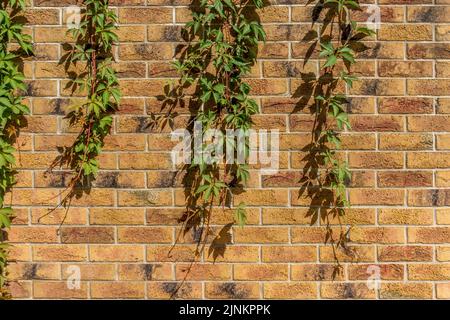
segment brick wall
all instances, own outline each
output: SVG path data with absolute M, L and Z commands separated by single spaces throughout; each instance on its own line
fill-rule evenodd
M 431 299 L 450 298 L 450 80 L 450 2 L 446 0 L 380 0 L 382 26 L 375 41 L 366 43 L 370 49 L 360 56 L 356 69 L 361 79 L 350 92 L 352 132 L 344 134 L 344 152 L 354 173 L 349 193 L 352 207 L 347 213 L 347 221 L 353 224 L 351 252 L 338 252 L 345 264 L 344 273 L 332 281 L 333 259 L 331 247 L 323 245 L 324 226 L 309 226 L 306 203 L 297 197 L 303 163 L 301 149 L 308 141 L 311 118 L 305 113 L 292 113 L 298 100 L 294 94 L 302 84 L 301 73 L 318 70 L 315 56 L 303 67 L 307 46 L 302 40 L 311 25 L 310 8 L 304 6 L 305 0 L 274 0 L 259 14 L 269 38 L 259 51 L 259 60 L 249 80 L 262 113 L 255 117 L 256 128 L 280 129 L 280 173 L 272 176 L 261 176 L 254 170 L 248 191 L 238 197 L 250 206 L 248 227 L 231 229 L 233 244 L 215 257 L 206 251 L 201 262 L 193 266 L 185 284 L 178 293 L 178 298 L 309 298 L 410 298 Z M 168 78 L 177 76 L 168 64 L 180 39 L 179 30 L 189 17 L 188 0 L 114 0 L 119 15 L 121 44 L 116 48 L 117 65 L 125 98 L 115 119 L 113 132 L 101 157 L 102 170 L 91 193 L 75 200 L 59 233 L 58 228 L 65 211 L 59 210 L 39 220 L 58 200 L 57 195 L 64 182 L 61 175 L 45 175 L 45 171 L 57 154 L 56 147 L 70 144 L 76 131 L 69 130 L 63 115 L 70 103 L 66 72 L 57 64 L 63 52 L 61 43 L 67 41 L 64 8 L 77 2 L 69 0 L 29 0 L 34 3 L 27 11 L 28 25 L 35 43 L 36 58 L 25 61 L 24 68 L 29 81 L 28 100 L 32 112 L 20 138 L 19 182 L 12 195 L 17 217 L 9 237 L 14 244 L 10 257 L 16 261 L 10 265 L 11 290 L 15 298 L 168 298 L 184 275 L 192 255 L 194 234 L 190 234 L 167 256 L 179 228 L 177 219 L 182 213 L 184 201 L 182 185 L 175 178 L 169 152 L 173 146 L 167 129 L 163 132 L 152 131 L 147 125 L 151 113 L 161 110 L 158 99 Z M 368 266 L 378 266 L 383 280 L 380 290 L 371 290 L 366 285 Z M 65 279 L 74 272 L 73 266 L 80 267 L 82 280 L 80 289 L 68 290 Z M 217 210 L 213 219 L 216 229 L 232 221 L 233 213 Z M 188 115 L 182 109 L 175 126 L 182 127 Z M 365 21 L 366 15 L 362 12 L 358 20 Z

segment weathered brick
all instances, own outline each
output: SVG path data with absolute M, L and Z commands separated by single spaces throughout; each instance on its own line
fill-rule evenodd
M 294 283 L 278 283 L 268 282 L 264 284 L 264 298 L 267 299 L 313 299 L 317 297 L 317 288 L 314 284 L 310 283 L 292 282 Z
M 67 283 L 65 282 L 34 281 L 33 286 L 33 293 L 35 298 L 45 298 L 72 299 L 70 298 L 79 299 L 84 299 L 88 298 L 88 288 L 87 283 L 83 282 L 80 283 L 80 288 L 72 289 L 68 288 Z
M 350 167 L 355 168 L 362 168 L 385 169 L 392 169 L 396 168 L 398 169 L 403 168 L 404 158 L 402 153 L 396 152 L 382 152 L 384 153 L 376 152 L 354 152 L 349 154 L 349 163 Z
M 432 284 L 428 283 L 422 283 L 405 282 L 401 283 L 382 283 L 380 291 L 380 298 L 385 299 L 431 299 L 433 294 L 432 292 L 433 290 Z
M 91 245 L 89 248 L 90 261 L 101 262 L 134 262 L 143 261 L 144 254 L 144 250 L 141 246 L 133 245 Z
M 320 261 L 329 263 L 337 260 L 336 258 L 343 262 L 373 262 L 375 258 L 375 252 L 373 246 L 348 246 L 345 251 L 340 248 L 336 251 L 330 246 L 320 246 L 319 253 Z
M 446 22 L 450 22 L 449 15 L 450 17 L 450 8 L 446 6 L 432 6 L 428 7 L 407 7 L 407 22 L 428 22 L 435 23 Z
M 438 265 L 434 264 L 416 264 L 408 266 L 408 278 L 411 280 L 429 280 L 446 281 L 450 280 L 450 264 L 442 264 Z
M 404 271 L 404 266 L 400 264 L 357 264 L 353 265 L 348 265 L 348 276 L 350 280 L 362 280 L 366 281 L 370 279 L 371 276 L 375 274 L 379 275 L 381 280 L 403 280 L 405 272 Z
M 172 268 L 170 264 L 120 264 L 118 270 L 119 280 L 132 281 L 138 281 L 161 280 L 173 280 L 173 275 Z
M 87 258 L 87 253 L 86 246 L 82 245 L 37 245 L 32 248 L 34 261 L 85 261 Z
M 95 225 L 123 225 L 121 224 L 130 225 L 139 225 L 144 223 L 144 210 L 139 208 L 135 209 L 108 209 L 94 208 L 90 210 L 89 218 L 90 224 Z
M 383 61 L 378 62 L 378 70 L 379 76 L 384 77 L 431 77 L 433 74 L 433 66 L 432 62 L 420 61 Z
M 265 262 L 302 262 L 307 262 L 316 261 L 316 257 L 317 255 L 315 247 L 309 246 L 302 246 L 298 247 L 294 246 L 263 246 L 262 249 L 262 261 Z
M 406 40 L 413 41 L 428 40 L 432 40 L 432 26 L 425 24 L 394 24 L 396 25 L 383 24 L 378 34 L 378 39 L 381 40 L 397 41 Z
M 58 242 L 58 238 L 57 231 L 55 227 L 22 227 L 14 226 L 8 233 L 8 240 L 13 243 L 54 243 Z
M 388 131 L 403 131 L 404 127 L 404 122 L 402 117 L 396 116 L 368 116 L 356 115 L 354 116 L 350 116 L 350 122 L 353 131 Z
M 80 272 L 80 276 L 82 281 L 89 280 L 110 281 L 115 280 L 115 266 L 112 264 L 96 264 L 91 263 L 87 264 L 80 264 L 70 265 L 66 264 L 62 265 L 62 276 L 64 280 L 74 275 L 74 267 L 79 268 Z
M 423 169 L 427 168 L 431 169 L 436 168 L 436 169 L 441 168 L 445 169 L 450 167 L 450 159 L 449 157 L 450 153 L 440 152 L 412 152 L 407 154 L 406 162 L 408 168 L 423 168 Z
M 343 274 L 339 272 L 337 266 L 330 264 L 296 264 L 291 266 L 291 279 L 297 281 L 322 281 L 343 280 Z
M 444 208 L 440 209 L 436 209 L 436 216 L 437 224 L 450 224 L 450 210 L 446 209 L 447 208 Z
M 384 172 L 378 172 L 378 186 L 383 187 L 427 187 L 428 185 L 430 188 L 433 184 L 433 176 L 432 172 L 428 171 L 407 171 L 397 172 L 388 171 Z
M 180 299 L 197 299 L 201 298 L 202 294 L 202 287 L 201 283 L 197 282 L 147 282 L 147 294 L 150 299 L 169 299 L 173 297 Z
M 437 131 L 446 131 L 448 126 L 450 122 L 450 117 L 442 115 L 437 115 L 435 116 L 412 116 L 408 117 L 408 130 L 418 132 L 422 131 L 426 132 Z
M 13 280 L 59 280 L 61 272 L 60 269 L 60 265 L 56 264 L 30 263 L 15 263 L 8 266 L 8 279 Z
M 421 228 L 417 227 L 408 227 L 408 242 L 413 243 L 423 243 L 427 244 L 434 243 L 448 243 L 450 238 L 450 227 L 426 227 Z
M 121 60 L 164 60 L 172 58 L 172 47 L 168 44 L 159 43 L 157 44 L 149 43 L 147 44 L 124 44 L 120 46 L 120 53 L 119 53 Z
M 414 190 L 408 190 L 408 204 L 412 206 L 445 206 L 449 205 L 450 201 L 450 190 L 446 189 L 433 189 L 423 190 L 418 189 Z
M 111 227 L 63 227 L 61 230 L 61 242 L 64 243 L 114 243 L 115 239 L 114 233 L 114 229 Z
M 418 43 L 416 44 L 407 44 L 407 55 L 409 59 L 450 59 L 450 44 L 446 43 Z
M 428 246 L 383 246 L 379 247 L 378 254 L 378 259 L 383 262 L 391 262 L 414 261 L 431 261 L 433 258 L 433 248 Z
M 184 280 L 182 279 L 191 280 L 217 280 L 221 281 L 226 280 L 231 280 L 232 274 L 232 266 L 225 264 L 202 264 L 198 263 L 193 265 L 189 264 L 177 264 L 175 272 L 177 280 Z
M 287 243 L 289 238 L 288 233 L 288 228 L 282 227 L 248 227 L 246 228 L 237 228 L 233 230 L 234 238 L 235 243 Z
M 375 290 L 370 288 L 364 283 L 340 283 L 336 284 L 322 283 L 320 293 L 322 298 L 329 299 L 374 299 L 376 295 Z
M 173 232 L 172 228 L 162 227 L 118 227 L 118 242 L 121 243 L 171 243 L 173 240 Z
M 240 281 L 238 282 L 207 282 L 205 288 L 205 297 L 209 299 L 256 299 L 260 298 L 259 288 L 259 284 L 255 282 L 246 282 Z
M 141 282 L 91 282 L 91 294 L 92 298 L 116 298 L 120 297 L 122 299 L 135 299 L 144 298 L 145 294 L 145 283 Z
M 443 79 L 444 80 L 438 79 L 412 79 L 407 81 L 407 90 L 408 94 L 413 95 L 424 95 L 428 96 L 439 95 L 447 95 L 450 91 L 450 81 Z
M 433 135 L 428 133 L 380 133 L 379 136 L 379 149 L 384 150 L 431 150 L 433 147 Z
M 383 97 L 379 99 L 379 104 L 378 109 L 380 113 L 406 114 L 417 113 L 433 113 L 433 100 L 430 98 L 422 98 L 400 97 Z
M 172 22 L 172 10 L 169 8 L 165 8 L 152 7 L 148 8 L 119 8 L 119 22 L 129 24 L 146 24 L 150 22 L 153 23 L 168 23 Z
M 450 297 L 450 284 L 446 283 L 440 283 L 436 284 L 436 295 L 438 299 L 449 299 Z
M 424 225 L 428 225 L 432 224 L 433 220 L 433 211 L 430 209 L 417 209 L 413 208 L 403 209 L 392 209 L 380 208 L 378 214 L 378 222 L 381 224 L 401 224 Z

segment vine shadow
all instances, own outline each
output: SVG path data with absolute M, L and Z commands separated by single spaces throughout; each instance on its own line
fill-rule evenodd
M 201 259 L 211 259 L 214 263 L 220 258 L 225 256 L 228 245 L 233 245 L 232 230 L 235 222 L 231 222 L 219 228 L 210 228 L 197 212 L 210 217 L 214 211 L 232 209 L 232 194 L 228 192 L 213 206 L 207 207 L 203 205 L 200 196 L 192 192 L 199 187 L 198 181 L 195 177 L 199 173 L 189 164 L 185 164 L 179 167 L 177 175 L 180 183 L 174 182 L 171 187 L 182 187 L 185 201 L 185 207 L 184 211 L 177 221 L 181 226 L 174 244 L 167 254 L 170 255 L 173 250 L 181 241 L 195 244 L 195 249 L 193 257 L 183 279 L 172 294 L 172 298 L 176 298 L 179 290 L 186 281 L 194 263 Z M 172 130 L 176 129 L 176 119 L 182 116 L 187 116 L 185 128 L 190 133 L 194 133 L 194 123 L 198 112 L 202 106 L 200 98 L 201 86 L 195 82 L 191 85 L 184 85 L 180 82 L 171 81 L 164 86 L 164 94 L 156 97 L 160 105 L 159 112 L 151 112 L 150 121 L 147 126 L 152 132 L 157 131 L 161 132 L 168 129 Z M 190 52 L 196 51 L 200 48 L 199 44 L 193 41 L 197 36 L 182 28 L 181 33 L 181 38 L 185 43 L 176 46 L 174 56 L 179 61 L 184 61 Z M 244 186 L 236 181 L 236 177 L 227 177 L 224 182 L 233 190 L 233 194 L 238 194 L 244 191 Z M 245 8 L 245 15 L 253 21 L 261 22 L 256 6 Z M 193 0 L 189 6 L 190 12 L 197 12 L 200 7 L 201 0 Z M 215 57 L 209 55 L 205 57 L 205 64 L 210 65 Z M 249 54 L 257 56 L 259 48 L 253 47 Z M 207 70 L 206 77 L 215 78 L 215 72 Z M 205 104 L 205 109 L 213 105 Z M 199 70 L 191 70 L 195 73 Z M 193 141 L 191 146 L 193 150 Z
M 64 198 L 57 206 L 51 209 L 46 213 L 39 217 L 38 221 L 40 221 L 54 212 L 61 207 L 66 209 L 64 216 L 60 224 L 60 228 L 63 225 L 66 218 L 73 199 L 80 199 L 85 195 L 89 195 L 91 192 L 93 180 L 91 176 L 83 176 L 82 180 L 76 183 L 75 188 L 68 190 L 70 188 L 72 172 L 69 169 L 73 161 L 69 152 L 71 146 L 64 146 L 60 145 L 56 147 L 58 154 L 44 173 L 44 178 L 48 179 L 48 186 L 52 188 L 63 188 L 52 200 L 61 196 Z M 72 98 L 81 87 L 77 80 L 82 78 L 88 75 L 88 71 L 78 71 L 78 64 L 72 60 L 76 45 L 84 45 L 83 41 L 77 41 L 73 43 L 65 42 L 61 44 L 61 49 L 63 53 L 57 65 L 63 67 L 68 80 L 63 89 L 69 91 Z M 66 106 L 67 110 L 57 110 L 56 114 L 64 113 L 63 120 L 66 120 L 69 127 L 77 126 L 78 123 L 75 114 L 71 110 L 73 101 Z M 61 108 L 60 103 L 54 108 Z M 66 196 L 64 192 L 69 192 Z
M 50 187 L 64 189 L 51 199 L 63 197 L 59 204 L 40 217 L 38 221 L 51 214 L 59 208 L 65 208 L 65 213 L 60 224 L 60 227 L 64 224 L 73 200 L 81 198 L 86 195 L 90 195 L 92 190 L 95 179 L 94 175 L 83 175 L 75 180 L 71 170 L 75 167 L 76 161 L 76 156 L 72 151 L 73 145 L 67 146 L 57 146 L 56 148 L 59 154 L 53 161 L 44 174 L 44 177 L 49 179 L 48 183 Z M 81 99 L 87 94 L 84 81 L 89 75 L 89 70 L 90 64 L 83 62 L 76 61 L 77 47 L 84 47 L 96 50 L 95 69 L 102 62 L 109 59 L 113 62 L 116 60 L 113 52 L 107 52 L 100 50 L 90 43 L 89 35 L 85 35 L 82 37 L 78 37 L 72 42 L 65 42 L 61 44 L 62 56 L 58 62 L 58 66 L 63 67 L 68 80 L 64 87 L 70 94 L 70 99 Z M 80 123 L 79 114 L 75 110 L 76 105 L 75 101 L 71 101 L 67 106 L 67 110 L 63 110 L 64 115 L 63 119 L 66 120 L 69 128 L 73 128 L 80 127 Z M 55 104 L 55 114 L 61 114 L 61 103 Z M 81 124 L 82 129 L 88 127 L 89 123 Z M 83 96 L 77 97 L 76 92 L 83 93 Z M 85 14 L 86 10 L 82 9 L 80 14 Z M 106 114 L 112 115 L 113 111 Z M 116 111 L 119 105 L 115 105 Z M 66 33 L 70 33 L 70 28 Z M 65 133 L 72 133 L 68 131 Z
M 321 173 L 326 165 L 323 153 L 334 151 L 321 133 L 329 127 L 327 119 L 327 108 L 321 108 L 319 103 L 313 98 L 317 96 L 328 97 L 337 89 L 338 84 L 335 78 L 324 72 L 319 71 L 318 76 L 314 72 L 301 74 L 302 83 L 291 96 L 298 101 L 290 114 L 305 113 L 314 118 L 310 134 L 312 139 L 300 150 L 306 154 L 301 160 L 304 164 L 299 184 L 298 199 L 302 198 L 308 200 L 309 205 L 306 215 L 310 220 L 310 225 L 319 225 L 325 227 L 324 244 L 332 246 L 335 263 L 332 275 L 333 280 L 342 272 L 342 266 L 340 262 L 338 251 L 342 251 L 346 255 L 353 258 L 358 255 L 347 245 L 350 241 L 350 228 L 341 232 L 336 240 L 336 225 L 344 226 L 339 220 L 344 214 L 343 208 L 336 207 L 334 191 L 329 188 L 330 180 L 322 180 Z M 311 12 L 311 27 L 302 40 L 307 46 L 304 57 L 304 67 L 311 58 L 319 59 L 316 54 L 321 43 L 335 40 L 324 32 L 333 22 L 333 17 L 336 13 L 335 8 L 326 6 L 323 0 L 315 4 Z M 361 53 L 368 49 L 364 43 L 357 41 L 361 38 L 357 35 L 352 36 L 349 46 L 357 53 Z M 347 40 L 351 32 L 351 26 L 349 25 L 342 29 L 342 39 Z M 347 110 L 351 111 L 350 101 L 346 100 Z M 352 181 L 348 180 L 344 183 L 349 187 Z M 311 4 L 314 0 L 309 0 L 307 5 Z M 321 25 L 316 28 L 316 24 Z

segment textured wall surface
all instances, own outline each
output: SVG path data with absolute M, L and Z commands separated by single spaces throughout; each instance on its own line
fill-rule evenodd
M 312 117 L 295 108 L 302 83 L 301 74 L 319 70 L 315 54 L 304 67 L 303 62 L 308 44 L 301 41 L 311 26 L 311 7 L 305 7 L 305 0 L 275 0 L 259 13 L 269 39 L 261 48 L 258 61 L 249 80 L 261 110 L 255 118 L 256 128 L 280 130 L 280 172 L 275 175 L 261 175 L 254 169 L 249 188 L 234 201 L 245 201 L 249 207 L 249 224 L 245 228 L 233 227 L 229 230 L 233 242 L 222 252 L 208 253 L 208 246 L 201 261 L 193 266 L 185 284 L 177 294 L 178 298 L 262 298 L 266 299 L 393 298 L 450 299 L 450 24 L 450 2 L 446 0 L 379 0 L 382 26 L 364 54 L 360 56 L 355 70 L 362 79 L 350 90 L 352 131 L 344 134 L 344 153 L 354 174 L 349 193 L 352 206 L 345 219 L 354 226 L 351 235 L 351 250 L 339 253 L 344 264 L 344 274 L 332 280 L 334 264 L 330 246 L 324 246 L 324 226 L 310 226 L 311 218 L 306 216 L 308 202 L 298 198 L 304 153 L 300 150 L 308 143 Z M 15 262 L 10 265 L 11 290 L 15 298 L 168 298 L 184 277 L 193 252 L 195 235 L 190 233 L 168 254 L 179 229 L 178 219 L 183 211 L 184 198 L 182 185 L 175 175 L 170 153 L 174 143 L 170 140 L 169 129 L 159 132 L 148 127 L 151 112 L 159 112 L 161 103 L 157 99 L 168 79 L 177 75 L 168 64 L 181 40 L 180 29 L 189 18 L 189 0 L 112 0 L 119 16 L 121 43 L 116 47 L 117 65 L 125 98 L 115 118 L 113 133 L 108 139 L 101 161 L 102 170 L 90 194 L 74 201 L 63 226 L 58 230 L 65 211 L 59 210 L 39 220 L 58 200 L 57 196 L 65 182 L 62 175 L 46 175 L 45 171 L 57 155 L 57 146 L 70 145 L 76 131 L 69 132 L 63 113 L 70 104 L 66 70 L 58 63 L 63 53 L 62 43 L 71 39 L 66 36 L 65 8 L 77 1 L 63 0 L 32 0 L 33 4 L 27 11 L 28 25 L 35 44 L 36 57 L 25 61 L 24 68 L 29 82 L 28 99 L 32 112 L 20 138 L 19 182 L 12 195 L 17 217 L 9 235 L 13 247 L 11 257 Z M 378 266 L 383 280 L 378 291 L 366 285 L 369 266 Z M 65 282 L 74 266 L 80 267 L 82 280 L 80 289 L 70 290 Z M 218 210 L 213 217 L 214 231 L 233 220 L 233 212 Z M 175 123 L 178 128 L 185 125 L 188 111 L 181 109 Z M 366 15 L 363 11 L 358 20 L 365 21 Z

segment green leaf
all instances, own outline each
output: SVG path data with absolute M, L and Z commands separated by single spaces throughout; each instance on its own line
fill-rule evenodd
M 322 69 L 329 67 L 331 67 L 335 65 L 337 61 L 337 57 L 334 55 L 330 55 L 332 56 L 329 56 L 326 62 L 322 67 Z
M 239 225 L 239 226 L 244 227 L 247 222 L 247 216 L 245 203 L 241 202 L 237 208 L 236 207 L 235 215 L 235 219 Z

